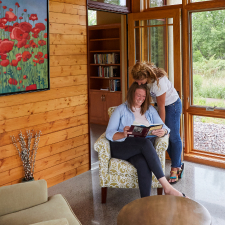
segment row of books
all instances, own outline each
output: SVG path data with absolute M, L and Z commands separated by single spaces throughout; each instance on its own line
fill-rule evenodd
M 119 67 L 115 66 L 99 66 L 98 69 L 98 77 L 120 77 L 120 72 Z
M 120 62 L 120 54 L 118 53 L 110 53 L 108 54 L 94 54 L 94 64 L 119 64 Z
M 109 83 L 109 91 L 113 91 L 112 92 L 116 91 L 120 91 L 121 90 L 120 85 L 120 80 L 116 79 L 117 80 L 110 80 Z

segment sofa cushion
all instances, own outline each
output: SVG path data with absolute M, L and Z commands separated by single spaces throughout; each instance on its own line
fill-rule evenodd
M 21 211 L 9 214 L 0 217 L 0 224 L 9 225 L 29 225 L 35 223 L 51 220 L 63 218 L 67 219 L 69 223 L 69 225 L 81 225 L 81 224 L 71 209 L 69 205 L 60 193 L 49 198 L 49 199 L 50 200 L 45 203 L 35 206 L 25 210 L 21 210 Z
M 0 187 L 0 201 L 1 199 L 0 208 L 0 216 L 19 211 L 28 208 L 32 207 L 45 202 L 48 200 L 47 186 L 47 182 L 44 180 L 39 180 L 37 181 L 33 181 L 22 183 L 6 186 Z
M 51 220 L 37 223 L 33 224 L 30 225 L 69 225 L 68 220 L 66 218 L 62 218 L 62 219 Z

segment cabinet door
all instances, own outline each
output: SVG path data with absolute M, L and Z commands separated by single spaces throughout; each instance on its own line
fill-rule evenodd
M 90 100 L 89 98 L 90 104 L 90 122 L 93 123 L 102 124 L 106 124 L 105 114 L 104 109 L 105 108 L 104 105 L 103 96 L 101 92 L 97 92 L 91 91 L 90 94 Z
M 109 107 L 118 106 L 121 104 L 122 104 L 122 96 L 121 92 L 120 92 L 109 93 L 111 92 L 107 93 L 105 98 L 106 110 L 106 116 L 105 114 L 106 118 L 108 124 L 109 118 L 108 113 L 108 109 Z

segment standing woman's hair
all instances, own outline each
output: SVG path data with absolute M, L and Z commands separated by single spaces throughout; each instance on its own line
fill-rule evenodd
M 142 80 L 147 78 L 147 83 L 154 83 L 156 80 L 157 82 L 157 86 L 159 83 L 159 78 L 164 77 L 162 76 L 166 76 L 168 77 L 167 73 L 164 70 L 164 69 L 156 67 L 153 63 L 143 62 L 137 62 L 133 67 L 131 71 L 132 77 L 133 75 L 133 79 L 138 80 Z
M 148 109 L 150 105 L 151 99 L 150 95 L 150 91 L 147 85 L 148 84 L 144 84 L 138 85 L 138 83 L 134 82 L 130 87 L 128 90 L 127 95 L 127 104 L 129 109 L 133 112 L 133 109 L 132 109 L 134 105 L 134 102 L 135 92 L 137 89 L 141 89 L 145 90 L 146 94 L 146 97 L 144 102 L 142 103 L 141 108 L 141 114 L 143 115 Z

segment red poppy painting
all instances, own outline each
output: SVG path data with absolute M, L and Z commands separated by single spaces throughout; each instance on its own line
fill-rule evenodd
M 24 93 L 34 91 L 49 90 L 49 59 L 48 20 L 48 0 L 37 0 L 39 1 L 31 0 L 1 0 L 0 3 L 0 95 L 6 95 L 20 93 Z

